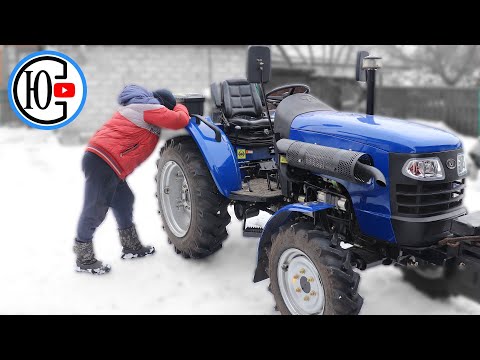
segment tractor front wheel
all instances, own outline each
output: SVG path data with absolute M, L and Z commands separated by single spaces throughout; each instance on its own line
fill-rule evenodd
M 299 222 L 283 226 L 272 237 L 272 248 L 267 250 L 269 254 L 269 266 L 268 271 L 271 283 L 269 288 L 273 295 L 278 309 L 283 315 L 355 315 L 359 313 L 363 303 L 363 299 L 357 292 L 360 276 L 354 272 L 350 263 L 350 252 L 339 247 L 332 247 L 329 233 L 315 229 L 312 223 L 305 222 Z

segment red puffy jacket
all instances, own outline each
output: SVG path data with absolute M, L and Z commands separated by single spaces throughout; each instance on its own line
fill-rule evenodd
M 151 155 L 157 145 L 162 128 L 177 130 L 186 127 L 190 118 L 187 108 L 181 104 L 177 104 L 172 111 L 161 105 L 151 104 L 132 104 L 120 108 L 94 135 L 90 140 L 86 150 L 100 156 L 115 172 L 123 180 L 130 174 L 144 161 Z

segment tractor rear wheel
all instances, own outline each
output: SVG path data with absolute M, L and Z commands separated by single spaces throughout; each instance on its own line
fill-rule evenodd
M 280 228 L 278 232 L 272 236 L 272 244 L 271 249 L 267 249 L 269 256 L 269 267 L 267 273 L 269 274 L 271 283 L 269 288 L 273 295 L 276 302 L 276 308 L 284 315 L 355 315 L 359 313 L 363 303 L 362 297 L 357 293 L 360 277 L 352 268 L 350 261 L 350 252 L 339 247 L 331 247 L 330 234 L 314 229 L 313 224 L 306 222 L 288 224 Z
M 160 152 L 160 158 L 157 162 L 157 196 L 159 209 L 168 238 L 169 243 L 173 244 L 175 252 L 187 258 L 202 258 L 210 255 L 222 248 L 222 243 L 228 236 L 226 228 L 231 219 L 227 209 L 230 200 L 220 194 L 197 146 L 191 137 L 186 136 L 169 139 Z

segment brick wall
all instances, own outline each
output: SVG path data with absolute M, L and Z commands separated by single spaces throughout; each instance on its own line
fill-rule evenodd
M 135 83 L 151 89 L 166 87 L 177 93 L 195 92 L 210 96 L 209 86 L 212 81 L 220 81 L 228 78 L 245 77 L 246 57 L 246 46 L 229 45 L 225 46 L 170 45 L 142 46 L 62 46 L 46 46 L 46 49 L 57 50 L 70 56 L 78 63 L 85 73 L 88 87 L 88 97 L 83 111 L 73 123 L 58 131 L 66 133 L 75 133 L 82 132 L 84 136 L 88 136 L 100 126 L 113 112 L 117 108 L 116 99 L 123 86 L 130 83 Z

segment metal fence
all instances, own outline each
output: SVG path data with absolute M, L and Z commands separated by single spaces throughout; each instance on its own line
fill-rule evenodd
M 379 87 L 377 91 L 376 114 L 405 119 L 421 119 L 444 122 L 454 130 L 462 134 L 473 136 L 479 136 L 479 90 L 475 89 L 445 88 L 390 87 L 389 87 Z M 365 112 L 366 89 L 360 86 L 354 79 L 342 78 L 317 77 L 308 72 L 288 69 L 273 69 L 271 88 L 281 84 L 298 82 L 308 84 L 311 88 L 313 94 L 337 110 L 348 111 Z
M 445 122 L 450 127 L 454 130 L 462 134 L 473 136 L 478 136 L 479 108 L 479 91 L 475 89 L 441 88 L 408 88 L 384 87 L 377 90 L 377 113 L 400 118 L 414 118 L 439 121 Z

